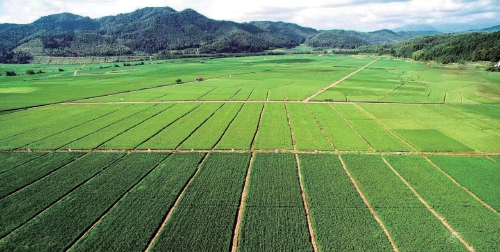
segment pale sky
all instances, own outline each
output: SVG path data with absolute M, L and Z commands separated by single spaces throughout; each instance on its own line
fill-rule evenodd
M 131 12 L 139 8 L 148 7 L 170 7 L 178 11 L 191 8 L 211 19 L 244 22 L 264 20 L 289 22 L 317 29 L 340 29 L 364 31 L 372 31 L 382 29 L 392 29 L 411 24 L 423 24 L 446 30 L 462 30 L 500 25 L 500 0 L 344 0 L 308 0 L 304 1 L 284 0 L 248 0 L 244 1 L 230 0 L 214 0 L 210 1 L 198 0 L 95 0 L 0 0 L 0 23 L 17 23 L 21 24 L 30 23 L 43 16 L 65 12 L 96 18 L 105 16 Z

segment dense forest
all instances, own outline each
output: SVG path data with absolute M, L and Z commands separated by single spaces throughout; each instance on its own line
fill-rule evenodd
M 228 21 L 218 21 L 210 19 L 190 9 L 179 12 L 167 7 L 162 8 L 143 8 L 131 13 L 94 19 L 66 13 L 47 16 L 27 25 L 4 24 L 0 25 L 0 62 L 20 63 L 27 62 L 34 56 L 105 56 L 161 53 L 165 55 L 187 49 L 198 49 L 200 53 L 214 53 L 223 52 L 228 53 L 259 52 L 276 48 L 291 48 L 304 42 L 306 38 L 318 33 L 316 30 L 282 22 L 262 22 L 240 23 Z
M 428 36 L 424 36 L 396 43 L 383 45 L 365 46 L 358 48 L 360 52 L 383 54 L 390 54 L 396 57 L 410 58 L 417 60 L 429 61 L 431 60 L 445 64 L 450 63 L 472 61 L 489 61 L 498 62 L 500 59 L 500 31 L 490 33 L 476 32 L 457 34 L 443 34 Z

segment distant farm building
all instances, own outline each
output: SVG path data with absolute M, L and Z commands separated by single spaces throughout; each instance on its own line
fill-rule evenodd
M 203 77 L 197 77 L 196 79 L 196 83 L 197 82 L 203 81 Z

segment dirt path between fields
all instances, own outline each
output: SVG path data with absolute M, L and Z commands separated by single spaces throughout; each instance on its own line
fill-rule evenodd
M 259 131 L 260 133 L 260 129 L 263 117 L 264 112 L 266 107 L 266 103 L 264 103 L 260 114 L 258 125 L 251 143 L 250 150 L 251 151 L 255 150 L 254 149 L 254 147 Z
M 386 157 L 382 157 L 383 160 L 390 169 L 399 177 L 414 194 L 429 211 L 432 212 L 435 217 L 440 220 L 445 227 L 454 235 L 458 238 L 463 245 L 470 251 L 475 251 L 475 249 L 466 241 L 461 237 L 460 233 L 459 233 L 455 230 L 451 226 L 446 220 L 446 219 L 434 210 L 418 193 L 403 177 L 399 174 L 385 158 Z
M 253 162 L 255 158 L 255 153 L 253 153 L 250 160 L 246 175 L 244 187 L 242 193 L 238 210 L 238 213 L 235 226 L 234 228 L 231 249 L 232 252 L 236 252 L 238 247 L 238 240 L 241 229 L 241 224 L 243 216 L 244 206 L 248 192 L 248 187 L 250 179 L 251 169 Z
M 482 204 L 487 208 L 491 210 L 497 214 L 500 215 L 500 212 L 497 211 L 492 207 L 477 196 L 471 191 L 467 188 L 463 186 L 457 181 L 433 162 L 427 156 L 423 155 L 423 156 L 428 162 L 445 175 L 449 179 L 458 186 L 463 189 L 470 195 Z M 486 158 L 489 158 L 487 155 Z
M 394 252 L 398 252 L 399 250 L 395 244 L 389 232 L 370 204 L 365 196 L 352 176 L 348 170 L 346 165 L 344 161 L 341 156 L 342 155 L 338 155 L 339 159 L 342 165 L 344 170 L 348 176 L 358 193 L 368 208 L 370 212 L 383 230 L 387 237 L 392 247 Z
M 371 62 L 352 73 L 346 76 L 334 83 L 318 91 L 318 92 L 311 96 L 305 99 L 304 102 L 308 102 L 315 97 L 327 90 L 337 85 L 347 79 L 361 71 L 369 66 L 378 60 L 378 58 L 375 59 L 375 60 Z
M 288 108 L 287 103 L 284 103 L 285 108 L 286 112 L 287 121 L 289 126 L 291 138 L 292 140 L 292 146 L 293 150 L 297 150 L 296 147 L 296 141 L 291 124 L 290 117 L 289 109 Z
M 300 184 L 301 194 L 306 215 L 307 222 L 310 236 L 310 240 L 313 247 L 314 252 L 318 252 L 318 248 L 316 242 L 314 231 L 311 220 L 310 213 L 307 201 L 307 196 L 305 192 L 304 187 L 301 169 L 300 162 L 298 155 L 299 154 L 295 154 L 296 161 L 298 170 L 299 182 Z
M 170 208 L 161 225 L 153 237 L 150 241 L 147 247 L 144 251 L 150 251 L 154 243 L 157 239 L 169 220 L 173 212 L 174 212 L 183 196 L 186 190 L 192 182 L 195 177 L 196 179 L 196 177 L 201 169 L 202 166 L 205 162 L 209 155 L 209 153 L 208 152 L 198 166 L 197 170 L 196 171 L 186 184 L 179 195 L 178 196 L 175 202 L 171 208 Z
M 83 65 L 79 68 L 74 71 L 73 76 L 77 76 L 78 71 L 83 69 L 86 65 L 85 63 L 84 65 Z

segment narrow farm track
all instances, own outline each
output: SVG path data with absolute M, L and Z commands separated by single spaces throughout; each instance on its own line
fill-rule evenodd
M 168 157 L 169 156 L 166 156 L 141 178 L 126 192 L 107 209 L 106 210 L 95 222 L 76 239 L 75 240 L 72 244 L 67 247 L 65 251 L 67 252 L 69 251 L 93 229 L 97 225 L 98 225 L 107 214 L 116 207 L 119 202 L 140 184 L 144 179 L 146 177 L 156 169 L 158 168 L 161 163 L 165 161 Z
M 475 199 L 478 201 L 487 208 L 499 215 L 500 215 L 500 212 L 497 211 L 492 207 L 481 199 L 471 191 L 467 188 L 463 186 L 457 181 L 442 169 L 431 160 L 425 155 L 422 156 L 432 165 L 442 173 L 449 179 L 458 186 L 464 190 Z M 484 157 L 488 158 L 488 154 Z M 491 160 L 495 161 L 492 159 L 491 159 Z
M 290 115 L 289 111 L 288 106 L 285 102 L 284 104 L 286 112 L 286 116 L 288 124 L 290 131 L 291 138 L 292 142 L 292 146 L 293 150 L 297 150 L 296 145 L 296 141 L 295 136 L 293 132 L 293 129 L 291 124 Z
M 310 237 L 311 244 L 313 248 L 314 252 L 318 252 L 318 247 L 316 241 L 314 230 L 312 225 L 310 213 L 309 208 L 307 201 L 307 196 L 304 187 L 304 182 L 303 180 L 301 168 L 300 161 L 298 154 L 295 154 L 295 157 L 297 165 L 297 169 L 302 198 L 305 211 Z
M 242 222 L 245 205 L 246 200 L 248 193 L 248 187 L 250 180 L 251 169 L 255 158 L 255 153 L 252 153 L 251 159 L 250 159 L 247 172 L 245 179 L 245 183 L 243 188 L 242 193 L 239 204 L 237 217 L 233 233 L 233 236 L 231 244 L 231 252 L 236 252 L 238 248 L 238 244 L 239 234 L 241 230 L 241 222 Z
M 208 152 L 198 166 L 195 173 L 194 173 L 188 181 L 183 188 L 181 192 L 178 196 L 175 202 L 171 208 L 169 210 L 160 226 L 144 251 L 150 251 L 155 242 L 158 238 L 161 232 L 164 228 L 169 220 L 172 214 L 175 210 L 176 209 L 178 204 L 182 198 L 186 190 L 199 172 L 202 166 L 205 162 L 209 155 L 209 153 Z
M 318 91 L 318 92 L 311 96 L 305 99 L 304 102 L 308 102 L 315 97 L 327 90 L 337 85 L 347 79 L 361 71 L 369 66 L 378 60 L 380 58 L 376 58 L 375 60 L 371 62 L 352 73 L 346 76 L 334 83 Z
M 396 245 L 389 232 L 383 223 L 374 210 L 356 182 L 347 168 L 347 167 L 341 155 L 338 155 L 339 159 L 345 172 L 349 178 L 352 184 L 353 184 L 359 195 L 362 199 L 364 203 L 368 208 L 370 212 L 380 226 L 383 230 L 389 241 L 394 252 L 398 252 L 399 250 Z
M 470 251 L 477 251 L 470 244 L 461 237 L 460 233 L 453 229 L 453 227 L 447 222 L 445 218 L 438 213 L 426 202 L 414 188 L 400 175 L 384 157 L 382 157 L 383 160 L 390 169 L 398 176 L 413 193 L 419 200 L 436 218 L 440 220 L 445 227 L 454 235 L 458 238 L 463 245 Z

